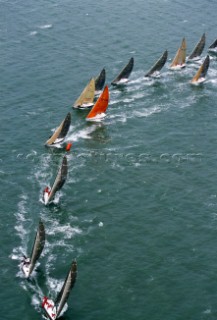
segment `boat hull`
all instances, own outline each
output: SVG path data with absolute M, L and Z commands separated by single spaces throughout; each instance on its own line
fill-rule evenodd
M 100 113 L 102 114 L 99 114 L 94 117 L 90 118 L 86 118 L 86 121 L 91 122 L 99 122 L 103 120 L 106 116 L 106 114 L 104 113 Z
M 46 296 L 45 298 L 44 296 L 42 304 L 42 308 L 43 308 L 47 317 L 51 320 L 55 320 L 57 317 L 57 312 L 56 307 L 54 303 L 50 298 L 49 300 Z

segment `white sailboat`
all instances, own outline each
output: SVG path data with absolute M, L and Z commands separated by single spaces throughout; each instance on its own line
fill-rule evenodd
M 35 267 L 36 263 L 38 260 L 43 250 L 45 242 L 45 229 L 43 224 L 42 221 L 39 221 L 39 223 L 35 238 L 31 254 L 29 258 L 28 257 L 24 257 L 21 263 L 21 267 L 23 272 L 27 279 L 30 276 Z
M 134 59 L 132 56 L 131 58 L 127 64 L 121 71 L 118 75 L 111 83 L 113 85 L 117 85 L 124 84 L 129 81 L 128 80 L 128 79 L 133 69 L 134 63 Z
M 67 159 L 66 154 L 63 158 L 62 163 L 60 167 L 55 180 L 52 187 L 51 188 L 47 187 L 45 189 L 43 193 L 43 200 L 45 204 L 46 205 L 50 203 L 54 199 L 56 192 L 60 190 L 63 186 L 65 182 L 67 177 L 68 167 L 67 163 Z
M 76 261 L 73 261 L 62 288 L 54 301 L 45 296 L 43 299 L 42 306 L 44 308 L 46 316 L 51 320 L 55 320 L 60 316 L 63 309 L 69 297 L 71 290 L 73 287 L 75 283 L 77 275 L 77 265 Z
M 95 89 L 95 80 L 93 77 L 88 83 L 78 98 L 75 102 L 73 106 L 73 108 L 78 109 L 83 109 L 92 107 L 94 103 Z
M 46 141 L 45 145 L 48 146 L 54 146 L 63 142 L 69 130 L 71 122 L 71 113 L 69 112 L 65 118 L 57 128 L 54 132 L 52 136 Z

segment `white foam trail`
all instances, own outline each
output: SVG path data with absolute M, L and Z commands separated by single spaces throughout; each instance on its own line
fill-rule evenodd
M 40 29 L 49 29 L 53 27 L 53 25 L 51 24 L 47 24 L 39 26 Z

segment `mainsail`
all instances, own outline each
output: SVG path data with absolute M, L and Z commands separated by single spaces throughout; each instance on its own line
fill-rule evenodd
M 99 91 L 103 89 L 105 83 L 106 75 L 105 68 L 103 68 L 100 73 L 95 79 L 95 91 Z
M 103 91 L 99 97 L 95 104 L 89 113 L 86 118 L 86 120 L 91 121 L 96 121 L 101 119 L 105 117 L 105 113 L 108 106 L 109 98 L 109 92 L 108 85 L 106 85 Z
M 210 60 L 209 55 L 207 55 L 203 63 L 200 67 L 196 74 L 191 81 L 191 83 L 196 84 L 194 83 L 199 83 L 205 80 L 206 75 L 209 67 Z
M 127 64 L 121 71 L 118 75 L 111 83 L 112 85 L 116 85 L 122 81 L 120 80 L 127 80 L 129 77 L 133 69 L 134 63 L 134 58 L 132 57 Z
M 69 112 L 58 128 L 55 131 L 51 137 L 46 141 L 46 145 L 53 145 L 53 144 L 62 142 L 66 136 L 69 130 L 71 122 L 71 113 Z
M 64 155 L 61 166 L 60 167 L 57 175 L 50 192 L 46 202 L 45 204 L 48 204 L 54 197 L 56 192 L 61 189 L 65 182 L 67 177 L 68 168 L 67 161 L 67 157 L 65 156 Z
M 95 92 L 95 80 L 96 79 L 92 78 L 84 89 L 79 97 L 75 102 L 73 106 L 73 108 L 85 108 L 93 106 L 94 103 L 93 103 Z
M 56 318 L 57 318 L 60 314 L 69 296 L 70 292 L 74 285 L 76 280 L 77 272 L 77 265 L 76 261 L 73 261 L 70 269 L 64 283 L 62 288 L 57 297 L 55 301 L 56 311 L 57 309 Z
M 171 69 L 174 69 L 181 68 L 185 67 L 186 55 L 186 41 L 184 37 L 181 44 L 181 45 L 176 54 L 170 66 Z
M 28 277 L 29 277 L 33 270 L 37 261 L 39 258 L 43 250 L 45 242 L 45 230 L 44 225 L 41 220 L 39 223 L 35 238 L 29 262 L 26 262 L 27 259 L 24 259 L 23 264 L 23 270 L 27 278 Z
M 200 56 L 205 46 L 205 44 L 206 38 L 205 33 L 204 33 L 195 47 L 190 55 L 189 54 L 188 60 L 194 59 Z
M 159 58 L 152 68 L 145 74 L 145 77 L 149 77 L 153 75 L 155 72 L 159 72 L 163 67 L 165 64 L 167 60 L 168 55 L 168 51 L 166 51 L 168 50 L 164 51 L 163 55 Z
M 217 39 L 209 46 L 208 51 L 212 52 L 216 52 L 217 50 Z

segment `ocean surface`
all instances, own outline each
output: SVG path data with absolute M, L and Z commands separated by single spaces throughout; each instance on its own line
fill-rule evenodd
M 207 54 L 208 47 L 217 37 L 216 16 L 217 0 L 145 0 L 125 1 L 107 0 L 96 1 L 56 0 L 18 1 L 0 0 L 0 110 L 1 128 L 0 171 L 0 239 L 1 247 L 0 272 L 1 276 L 0 307 L 2 320 L 32 320 L 43 319 L 41 302 L 44 295 L 55 298 L 62 285 L 72 261 L 77 259 L 78 271 L 77 280 L 68 300 L 68 306 L 61 319 L 66 320 L 138 320 L 142 319 L 153 320 L 211 320 L 217 318 L 217 57 L 212 54 L 206 82 L 200 86 L 193 86 L 189 83 Z M 70 110 L 72 114 L 72 122 L 67 139 L 73 144 L 68 156 L 69 174 L 66 182 L 52 205 L 45 206 L 41 200 L 42 190 L 54 180 L 65 150 L 44 147 L 45 142 Z M 106 82 L 109 86 L 110 98 L 106 119 L 100 123 L 86 123 L 85 118 L 88 111 L 71 109 L 73 104 L 91 77 L 96 77 L 104 66 L 106 73 Z M 25 279 L 18 265 L 23 254 L 30 255 L 39 220 L 43 220 L 46 231 L 46 244 L 39 263 L 30 280 Z M 182 71 L 170 71 L 169 66 L 183 38 L 187 41 L 188 56 L 205 31 L 206 45 L 199 61 L 187 65 Z M 111 82 L 132 56 L 135 60 L 134 68 L 126 86 L 119 88 L 110 86 Z M 144 75 L 167 48 L 168 60 L 158 79 L 146 80 Z

